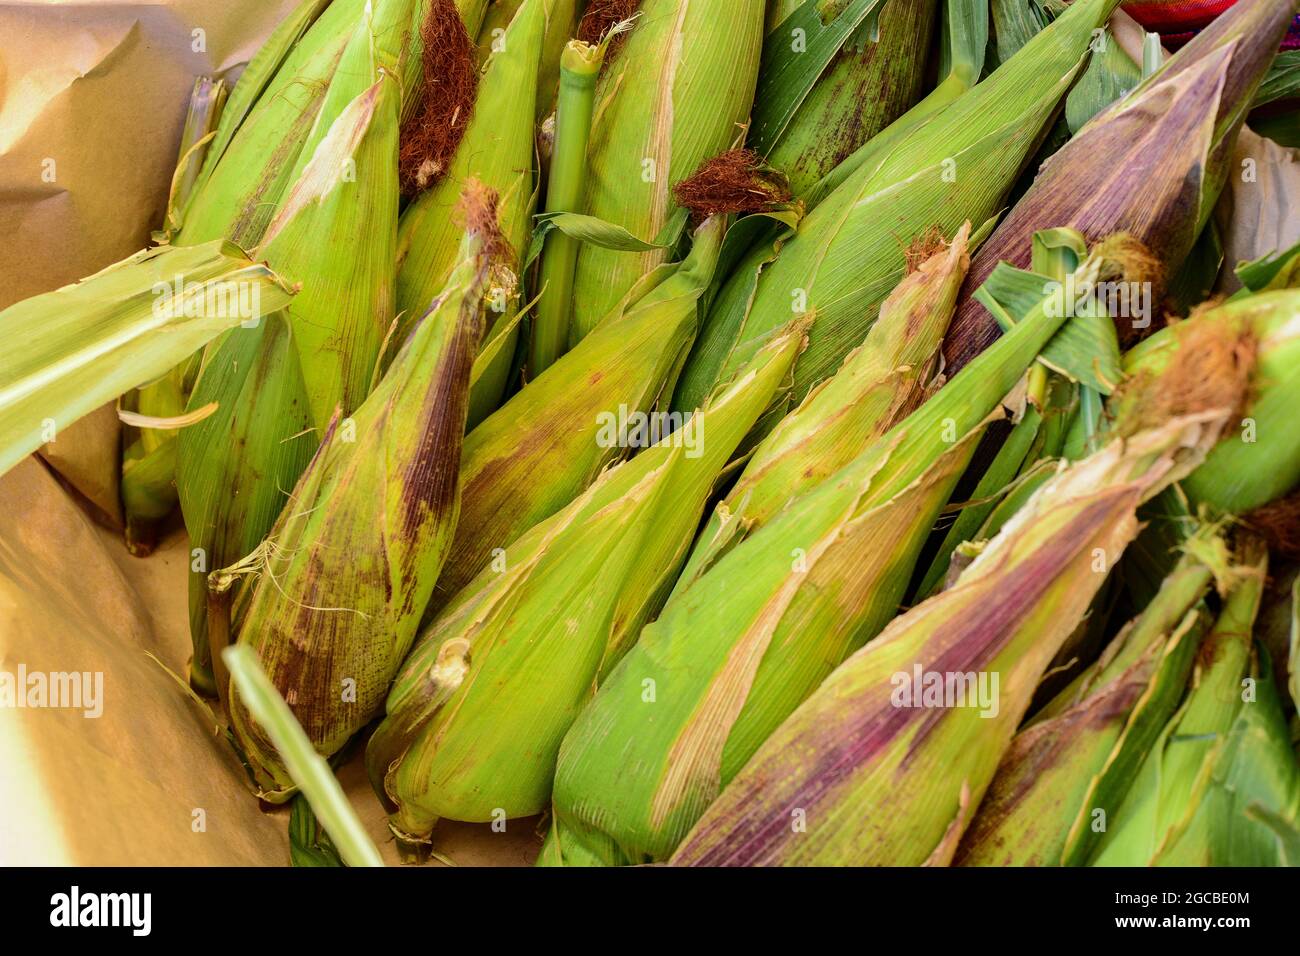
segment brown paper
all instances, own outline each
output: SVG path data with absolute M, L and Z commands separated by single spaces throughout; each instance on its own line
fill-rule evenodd
M 0 223 L 0 308 L 84 277 L 144 247 L 162 219 L 193 79 L 199 75 L 236 75 L 283 16 L 297 6 L 298 0 L 165 0 L 149 3 L 91 3 L 31 2 L 0 7 L 0 37 L 4 38 L 0 67 Z
M 1290 247 L 1300 240 L 1300 151 L 1282 146 L 1243 127 L 1236 143 L 1228 183 L 1216 213 L 1224 249 L 1224 269 L 1220 277 L 1219 292 L 1232 293 L 1241 286 L 1233 270 L 1238 265 Z
M 122 426 L 114 403 L 108 403 L 64 428 L 55 440 L 43 446 L 37 453 L 93 508 L 98 520 L 120 530 L 124 526 L 120 494 Z
M 85 716 L 85 709 L 0 706 L 0 865 L 69 864 L 96 865 L 288 865 L 287 809 L 265 814 L 248 789 L 244 772 L 205 708 L 193 700 L 173 674 L 185 674 L 190 653 L 186 599 L 188 543 L 183 534 L 172 535 L 148 560 L 130 557 L 116 534 L 93 524 L 39 459 L 30 457 L 0 479 L 0 672 L 102 674 L 101 716 Z M 541 847 L 534 820 L 510 820 L 503 834 L 488 826 L 442 822 L 434 833 L 436 854 L 461 865 L 528 865 Z M 399 862 L 380 803 L 371 791 L 359 754 L 338 773 L 360 816 L 389 863 Z
M 120 523 L 118 495 L 120 425 L 110 405 L 60 432 L 56 440 L 0 478 L 0 675 L 75 673 L 102 676 L 102 714 L 92 718 L 82 708 L 0 707 L 0 864 L 171 865 L 287 865 L 287 809 L 264 814 L 247 788 L 245 773 L 205 710 L 172 675 L 186 673 L 190 652 L 187 609 L 188 542 L 174 534 L 146 561 L 129 556 L 118 534 L 90 521 L 90 512 Z M 67 4 L 50 0 L 0 8 L 0 308 L 88 275 L 144 247 L 162 218 L 190 91 L 196 74 L 235 76 L 296 0 L 169 0 Z M 535 820 L 509 821 L 507 832 L 445 822 L 435 832 L 435 852 L 461 865 L 525 865 L 540 849 Z M 390 864 L 398 858 L 358 757 L 338 772 L 359 813 Z

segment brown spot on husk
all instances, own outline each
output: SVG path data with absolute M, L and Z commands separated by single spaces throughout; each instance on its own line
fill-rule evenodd
M 401 130 L 399 154 L 399 176 L 403 194 L 410 196 L 424 190 L 446 170 L 466 130 L 474 105 L 478 81 L 474 46 L 453 0 L 432 0 L 421 31 L 423 51 L 423 87 L 420 106 Z
M 1257 341 L 1252 331 L 1244 324 L 1228 321 L 1189 320 L 1172 328 L 1177 341 L 1164 368 L 1158 372 L 1141 371 L 1122 383 L 1117 392 L 1122 410 L 1117 427 L 1119 434 L 1129 436 L 1149 427 L 1156 427 L 1172 418 L 1225 408 L 1233 410 L 1235 423 L 1248 406 L 1257 353 Z
M 1283 557 L 1294 560 L 1300 560 L 1300 487 L 1284 496 L 1252 510 L 1241 519 L 1244 524 L 1263 538 L 1271 551 Z
M 615 26 L 636 14 L 641 4 L 641 0 L 591 0 L 579 24 L 576 38 L 592 45 L 598 44 Z M 610 62 L 617 54 L 626 40 L 626 33 L 621 33 L 611 38 L 604 59 L 605 63 Z
M 707 160 L 689 177 L 677 183 L 673 188 L 674 197 L 679 205 L 689 210 L 696 220 L 719 214 L 765 212 L 790 200 L 789 188 L 784 176 L 764 163 L 756 151 L 734 148 Z

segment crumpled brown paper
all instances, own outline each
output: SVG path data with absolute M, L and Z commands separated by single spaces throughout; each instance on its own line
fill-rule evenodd
M 0 684 L 25 674 L 90 674 L 89 690 L 102 678 L 101 715 L 86 716 L 87 708 L 15 707 L 0 699 L 0 865 L 287 865 L 287 811 L 263 813 L 246 787 L 244 772 L 205 711 L 172 675 L 186 673 L 190 653 L 187 610 L 188 543 L 183 533 L 170 536 L 149 560 L 129 557 L 118 534 L 89 519 L 118 524 L 119 423 L 110 405 L 63 430 L 55 442 L 0 477 Z M 296 0 L 168 0 L 66 4 L 52 0 L 0 6 L 0 308 L 91 274 L 145 246 L 163 214 L 192 81 L 199 74 L 234 76 Z M 540 842 L 531 821 L 510 821 L 505 834 L 486 827 L 443 823 L 435 835 L 437 854 L 463 865 L 526 865 L 535 856 Z M 398 859 L 358 757 L 339 776 L 388 863 Z
M 175 674 L 185 674 L 190 653 L 186 597 L 188 542 L 183 534 L 172 535 L 148 560 L 130 557 L 116 534 L 94 524 L 38 457 L 31 456 L 0 478 L 0 681 L 25 674 L 78 673 L 102 678 L 102 694 L 93 702 L 100 716 L 86 716 L 88 697 L 80 708 L 16 707 L 0 698 L 0 865 L 284 865 L 288 864 L 287 809 L 264 814 L 247 788 L 245 773 L 203 706 L 191 699 Z M 461 865 L 528 865 L 541 847 L 534 820 L 510 820 L 503 834 L 484 826 L 442 822 L 434 834 L 437 855 Z M 388 863 L 399 862 L 380 803 L 372 793 L 358 754 L 338 775 Z

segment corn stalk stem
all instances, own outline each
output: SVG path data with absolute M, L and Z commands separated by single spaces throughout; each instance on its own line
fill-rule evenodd
M 227 648 L 220 656 L 229 670 L 248 709 L 270 737 L 321 824 L 332 839 L 345 863 L 350 866 L 384 866 L 380 855 L 327 763 L 317 752 L 288 706 L 262 668 L 255 653 L 247 646 Z
M 560 88 L 557 106 L 555 139 L 549 173 L 545 212 L 580 212 L 585 188 L 588 149 L 594 108 L 596 82 L 604 57 L 605 45 L 594 46 L 573 40 L 564 50 L 561 61 Z M 528 367 L 529 377 L 534 378 L 563 354 L 568 342 L 574 277 L 580 241 L 554 228 L 546 238 L 539 271 L 539 298 L 533 330 Z

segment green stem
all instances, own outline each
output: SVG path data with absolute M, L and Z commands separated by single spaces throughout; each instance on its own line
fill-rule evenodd
M 265 729 L 318 819 L 349 866 L 384 866 L 379 852 L 369 837 L 328 764 L 316 751 L 290 709 L 263 670 L 254 652 L 246 646 L 234 646 L 225 650 L 222 655 L 242 699 L 255 720 Z
M 587 156 L 595 99 L 595 87 L 604 57 L 605 44 L 592 45 L 576 40 L 566 45 L 561 58 L 560 88 L 557 107 L 555 139 L 550 166 L 545 209 L 547 213 L 581 211 L 586 178 Z M 536 310 L 528 364 L 529 377 L 534 378 L 563 354 L 568 345 L 573 285 L 579 241 L 553 228 L 546 238 L 539 273 L 540 296 Z

